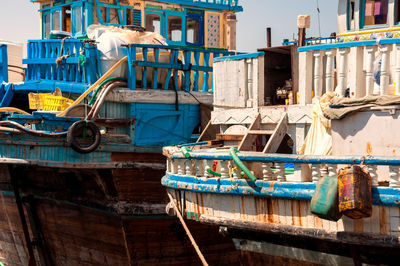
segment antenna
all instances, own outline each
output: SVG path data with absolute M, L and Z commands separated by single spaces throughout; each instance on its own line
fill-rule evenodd
M 317 5 L 318 19 L 319 34 L 319 37 L 321 37 L 321 31 L 320 16 L 319 1 L 320 0 L 316 0 Z

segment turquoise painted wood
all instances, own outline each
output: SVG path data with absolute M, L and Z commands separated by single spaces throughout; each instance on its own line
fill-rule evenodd
M 7 49 L 7 45 L 4 44 L 0 44 L 0 83 L 3 82 L 8 82 L 8 64 Z
M 174 109 L 176 108 L 174 104 L 163 104 L 141 103 L 132 103 L 131 110 L 131 116 L 135 118 L 135 122 L 134 135 L 132 144 L 135 146 L 149 146 L 162 148 L 164 146 L 186 143 L 191 140 L 192 131 L 200 124 L 200 107 L 197 105 L 190 105 L 180 104 L 178 110 Z
M 255 197 L 278 198 L 297 200 L 311 200 L 315 190 L 316 184 L 308 182 L 304 183 L 295 183 L 257 180 L 256 182 L 242 179 L 236 180 L 234 187 L 230 178 L 220 179 L 222 178 L 209 178 L 205 179 L 197 177 L 180 175 L 167 173 L 162 179 L 162 185 L 168 188 L 179 190 L 213 194 L 242 196 L 247 197 Z M 392 207 L 400 207 L 400 189 L 385 187 L 373 187 L 372 189 L 373 205 Z
M 63 92 L 81 93 L 91 84 L 95 82 L 99 76 L 98 67 L 99 63 L 97 53 L 98 55 L 97 47 L 82 40 L 72 39 L 66 39 L 63 45 L 61 40 L 32 40 L 28 41 L 27 58 L 22 61 L 27 65 L 26 78 L 26 84 L 16 86 L 15 90 L 27 90 L 28 84 L 40 83 L 40 86 L 37 86 L 37 91 L 53 91 L 58 86 Z M 59 65 L 56 64 L 56 60 L 60 55 L 61 46 L 63 47 L 61 54 L 63 56 L 69 56 Z M 82 52 L 85 59 L 84 63 L 79 58 Z M 36 91 L 34 85 L 30 91 Z M 62 88 L 66 86 L 66 90 Z
M 157 89 L 161 83 L 163 89 L 168 90 L 175 89 L 189 91 L 196 91 L 211 92 L 212 90 L 207 82 L 212 75 L 213 68 L 210 62 L 211 52 L 215 58 L 222 56 L 229 58 L 234 52 L 222 51 L 215 52 L 214 50 L 173 46 L 138 44 L 131 44 L 128 48 L 128 87 L 134 91 L 138 86 L 141 88 L 149 88 L 148 83 L 148 74 L 151 68 L 155 76 L 152 79 L 152 89 Z M 158 75 L 161 70 L 168 72 L 162 81 Z M 149 58 L 149 53 L 153 53 L 154 60 Z M 161 59 L 160 51 L 163 51 L 164 58 Z M 200 79 L 200 72 L 203 72 L 203 80 Z M 138 80 L 138 73 L 141 73 L 140 80 Z M 167 63 L 164 56 L 168 56 L 168 61 Z M 142 57 L 138 57 L 138 53 L 142 53 Z M 174 77 L 172 85 L 170 81 L 173 76 Z M 177 82 L 179 78 L 183 82 Z M 200 58 L 204 58 L 201 62 Z M 180 76 L 182 73 L 182 79 Z

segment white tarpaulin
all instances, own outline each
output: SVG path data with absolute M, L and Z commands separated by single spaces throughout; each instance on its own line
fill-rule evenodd
M 313 120 L 303 145 L 299 153 L 305 155 L 331 155 L 332 151 L 331 121 L 324 116 L 323 111 L 325 108 L 329 107 L 330 99 L 336 95 L 332 92 L 323 95 L 319 101 L 314 104 L 313 109 Z
M 94 40 L 97 42 L 97 47 L 100 53 L 101 67 L 102 74 L 104 73 L 120 59 L 127 55 L 127 49 L 121 45 L 137 43 L 135 44 L 151 44 L 166 45 L 166 41 L 160 34 L 152 32 L 143 32 L 120 28 L 112 26 L 96 25 L 90 25 L 87 30 L 87 37 Z M 114 72 L 114 76 L 126 76 L 126 64 Z

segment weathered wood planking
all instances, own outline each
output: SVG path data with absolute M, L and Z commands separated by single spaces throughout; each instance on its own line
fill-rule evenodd
M 156 215 L 129 217 L 121 217 L 117 215 L 68 203 L 46 199 L 35 199 L 36 208 L 42 231 L 52 259 L 56 265 L 130 265 L 125 246 L 125 237 L 127 241 L 127 246 L 131 259 L 135 264 L 144 265 L 188 265 L 197 260 L 197 256 L 181 226 L 178 220 L 173 217 Z M 13 196 L 5 196 L 1 192 L 0 211 L 0 260 L 8 265 L 27 265 L 27 261 L 22 229 L 20 223 Z M 214 265 L 224 265 L 237 263 L 240 254 L 236 252 L 232 241 L 218 234 L 218 227 L 200 224 L 196 222 L 188 221 L 188 225 L 207 260 Z M 200 208 L 193 207 L 195 211 L 200 212 Z M 220 256 L 221 252 L 227 256 Z
M 329 232 L 344 232 L 367 233 L 377 234 L 400 237 L 400 208 L 394 207 L 373 206 L 373 213 L 371 217 L 358 220 L 354 220 L 344 216 L 339 221 L 335 222 L 322 219 L 317 217 L 310 212 L 309 207 L 310 202 L 303 200 L 293 200 L 274 198 L 275 199 L 264 198 L 208 194 L 185 191 L 187 205 L 192 197 L 197 198 L 200 205 L 199 208 L 192 208 L 191 211 L 200 216 L 203 215 L 216 218 L 246 221 L 251 222 L 259 222 L 269 224 L 276 224 L 306 228 L 311 229 L 322 229 Z M 205 208 L 201 207 L 202 202 L 207 202 Z

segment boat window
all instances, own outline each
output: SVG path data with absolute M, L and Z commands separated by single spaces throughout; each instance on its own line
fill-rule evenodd
M 72 8 L 72 12 L 73 26 L 72 33 L 82 32 L 82 8 L 79 6 L 77 6 Z
M 395 23 L 398 24 L 400 23 L 400 1 L 398 0 L 396 1 L 395 10 Z
M 199 34 L 200 36 L 200 22 L 201 21 L 188 18 L 186 23 L 187 27 L 187 42 L 192 43 L 199 43 L 200 41 Z
M 100 9 L 100 11 L 101 15 L 100 13 L 102 19 L 102 23 L 107 23 L 107 11 L 106 7 L 102 6 L 98 8 Z
M 44 23 L 44 38 L 48 38 L 49 37 L 50 29 L 50 13 L 46 13 L 48 14 L 44 14 L 44 19 L 43 17 Z
M 71 32 L 71 11 L 70 6 L 66 6 L 64 7 L 63 8 L 63 30 L 67 32 Z
M 161 27 L 160 16 L 156 14 L 146 14 L 146 31 L 156 32 L 160 34 L 161 34 Z
M 115 24 L 119 25 L 120 23 L 120 21 L 118 13 L 118 9 L 114 8 L 110 8 L 109 10 L 110 14 L 110 19 L 109 23 L 111 24 Z
M 364 21 L 363 25 L 365 26 L 369 26 L 383 24 L 387 24 L 388 2 L 388 0 L 364 0 L 364 4 L 363 9 L 364 17 L 363 21 Z
M 52 30 L 61 30 L 60 25 L 60 11 L 55 11 L 54 13 L 53 11 L 52 17 L 53 15 L 52 19 L 53 27 L 52 25 Z
M 182 41 L 182 18 L 177 16 L 169 16 L 168 19 L 168 40 L 174 41 L 177 42 Z
M 347 11 L 347 29 L 350 30 L 354 29 L 355 25 L 355 0 L 348 0 Z
M 126 9 L 126 25 L 133 25 L 133 10 L 129 9 Z

